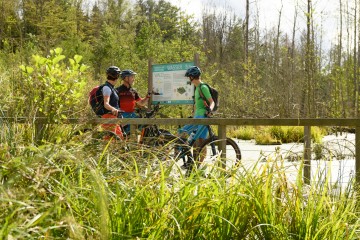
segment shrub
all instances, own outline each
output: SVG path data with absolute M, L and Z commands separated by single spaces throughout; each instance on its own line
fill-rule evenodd
M 80 101 L 84 94 L 83 90 L 86 84 L 86 80 L 84 73 L 88 67 L 80 63 L 83 57 L 76 55 L 71 59 L 69 59 L 69 64 L 64 64 L 63 62 L 66 56 L 62 54 L 62 48 L 58 48 L 50 51 L 50 55 L 48 57 L 44 57 L 37 55 L 33 56 L 34 63 L 28 66 L 22 65 L 20 67 L 23 74 L 23 84 L 22 91 L 18 92 L 23 96 L 24 104 L 29 110 L 27 115 L 32 117 L 39 114 L 47 118 L 51 122 L 57 122 L 62 119 L 65 119 L 74 114 L 76 107 Z
M 304 142 L 304 127 L 300 126 L 278 126 L 264 127 L 262 126 L 258 127 L 248 126 L 240 127 L 232 129 L 228 132 L 228 136 L 231 137 L 246 140 L 255 139 L 257 144 L 277 144 L 295 142 Z M 313 127 L 311 129 L 311 136 L 312 140 L 316 143 L 320 143 L 322 138 L 327 132 L 325 128 Z
M 43 117 L 50 123 L 57 123 L 64 119 L 75 116 L 80 111 L 80 107 L 84 107 L 79 104 L 84 97 L 84 90 L 87 78 L 84 72 L 89 68 L 85 65 L 81 64 L 82 57 L 78 55 L 68 59 L 68 63 L 64 63 L 66 56 L 62 54 L 62 48 L 57 48 L 50 51 L 50 55 L 46 57 L 38 55 L 33 55 L 33 62 L 29 65 L 21 65 L 22 74 L 21 77 L 14 77 L 14 88 L 11 104 L 15 105 L 9 108 L 7 115 L 15 117 L 26 117 L 31 124 L 36 117 Z M 47 125 L 37 125 L 38 140 L 47 140 L 48 133 L 51 126 Z
M 229 137 L 231 137 L 246 140 L 250 140 L 255 138 L 255 131 L 254 127 L 250 126 L 243 126 L 245 127 L 241 127 L 230 130 L 230 131 L 231 132 L 227 133 Z

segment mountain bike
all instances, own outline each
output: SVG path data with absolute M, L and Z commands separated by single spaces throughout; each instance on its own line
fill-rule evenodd
M 138 140 L 139 144 L 144 144 L 150 146 L 154 146 L 163 145 L 173 140 L 175 136 L 168 131 L 168 130 L 160 128 L 155 124 L 150 124 L 148 125 L 140 125 L 138 129 L 140 130 L 140 135 Z M 153 109 L 149 111 L 144 111 L 140 109 L 136 111 L 139 117 L 142 118 L 155 118 L 156 114 L 158 114 L 160 108 L 159 104 L 155 105 L 154 105 Z
M 190 175 L 195 170 L 200 170 L 206 174 L 209 174 L 213 171 L 217 169 L 230 170 L 235 168 L 240 165 L 241 159 L 241 152 L 239 147 L 237 143 L 231 138 L 221 139 L 215 134 L 211 126 L 207 124 L 207 128 L 209 132 L 209 137 L 203 141 L 201 145 L 197 147 L 194 147 L 196 139 L 191 136 L 197 134 L 194 132 L 186 139 L 177 138 L 175 141 L 175 152 L 174 150 L 175 157 L 182 160 L 184 164 L 183 167 L 186 171 L 186 175 Z M 226 155 L 223 159 L 221 156 L 221 152 L 219 149 L 220 143 L 226 140 Z
M 189 175 L 195 170 L 201 170 L 207 174 L 214 170 L 219 168 L 227 170 L 233 169 L 240 164 L 241 158 L 241 151 L 237 143 L 232 138 L 221 139 L 216 135 L 210 125 L 206 126 L 208 130 L 209 134 L 208 138 L 204 140 L 200 146 L 195 147 L 196 140 L 192 136 L 196 135 L 195 131 L 187 138 L 182 138 L 173 134 L 168 130 L 160 128 L 155 124 L 151 124 L 149 125 L 142 125 L 139 127 L 140 131 L 139 144 L 152 150 L 157 149 L 157 152 L 163 160 L 170 160 L 184 163 L 185 174 Z M 151 111 L 145 111 L 139 110 L 138 113 L 139 117 L 146 118 L 154 118 L 158 113 L 160 108 L 159 105 L 155 105 Z M 222 158 L 219 148 L 220 144 L 224 141 L 226 141 L 226 156 Z
M 187 138 L 182 138 L 175 135 L 165 129 L 160 128 L 155 124 L 151 124 L 147 125 L 139 125 L 140 137 L 135 142 L 131 142 L 131 146 L 140 147 L 151 150 L 149 151 L 156 150 L 157 154 L 160 155 L 162 160 L 169 160 L 186 163 L 184 167 L 185 173 L 186 175 L 190 175 L 195 169 L 205 171 L 208 173 L 218 168 L 232 169 L 240 164 L 241 158 L 241 152 L 239 147 L 235 141 L 231 138 L 221 139 L 216 135 L 210 125 L 206 126 L 209 132 L 209 136 L 200 146 L 195 147 L 196 140 L 191 137 Z M 97 139 L 110 138 L 114 141 L 125 142 L 112 132 L 108 131 L 96 131 L 93 135 Z M 154 118 L 160 109 L 159 105 L 155 105 L 151 111 L 137 111 L 139 117 L 146 118 Z M 219 149 L 220 142 L 226 141 L 226 156 L 221 159 L 221 152 Z

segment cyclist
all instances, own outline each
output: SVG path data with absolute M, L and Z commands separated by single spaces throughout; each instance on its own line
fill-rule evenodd
M 124 111 L 122 114 L 124 118 L 135 118 L 139 117 L 135 112 L 135 108 L 136 106 L 142 108 L 146 107 L 146 106 L 151 95 L 149 92 L 145 98 L 141 98 L 138 93 L 133 87 L 135 80 L 135 76 L 137 73 L 132 70 L 128 69 L 127 70 L 123 70 L 121 73 L 122 85 L 117 88 L 116 90 L 118 91 L 120 100 L 120 108 Z M 126 134 L 129 134 L 130 130 L 130 125 L 125 125 L 124 130 Z
M 210 116 L 215 104 L 211 96 L 210 91 L 207 85 L 202 84 L 201 76 L 201 72 L 200 68 L 196 66 L 193 66 L 186 70 L 185 77 L 189 78 L 191 84 L 194 84 L 195 88 L 195 99 L 194 97 L 195 105 L 193 118 L 206 118 Z M 194 140 L 196 140 L 194 147 L 200 146 L 204 140 L 208 137 L 208 130 L 206 126 L 202 125 L 186 125 L 178 130 L 178 134 L 182 137 L 186 134 L 188 135 L 195 131 Z M 201 98 L 200 91 L 200 87 L 203 94 L 208 101 L 209 105 Z M 188 168 L 192 163 L 190 162 L 184 162 L 183 168 Z
M 106 71 L 107 80 L 104 85 L 102 89 L 102 91 L 104 102 L 105 113 L 100 117 L 105 118 L 121 118 L 121 111 L 119 105 L 119 97 L 117 92 L 115 88 L 114 87 L 118 80 L 121 72 L 120 68 L 116 66 L 110 66 Z M 116 135 L 123 139 L 123 134 L 120 125 L 116 124 L 102 124 L 102 127 L 106 130 L 114 132 Z

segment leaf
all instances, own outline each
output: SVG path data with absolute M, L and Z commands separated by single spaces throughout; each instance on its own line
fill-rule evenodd
M 85 71 L 90 67 L 86 65 L 81 65 L 80 70 L 80 72 L 83 72 Z
M 64 55 L 58 55 L 60 56 L 56 56 L 53 60 L 53 63 L 56 64 L 66 58 L 65 57 Z
M 27 223 L 26 228 L 28 228 L 37 224 L 48 215 L 46 211 L 45 213 L 40 213 L 38 214 L 32 219 Z
M 26 71 L 28 74 L 32 74 L 34 70 L 35 69 L 29 66 L 26 67 Z
M 75 54 L 74 59 L 77 63 L 80 63 L 83 57 L 80 55 L 76 55 Z
M 63 49 L 61 48 L 58 48 L 54 49 L 54 52 L 58 55 L 60 55 L 62 53 Z

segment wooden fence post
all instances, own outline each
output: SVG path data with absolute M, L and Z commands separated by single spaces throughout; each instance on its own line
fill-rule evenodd
M 303 179 L 305 183 L 309 184 L 311 179 L 311 126 L 304 126 L 304 174 Z
M 218 134 L 219 140 L 220 140 L 218 144 L 219 144 L 219 151 L 221 151 L 221 159 L 224 163 L 225 166 L 222 167 L 226 167 L 226 161 L 225 163 L 226 157 L 226 125 L 218 125 Z

